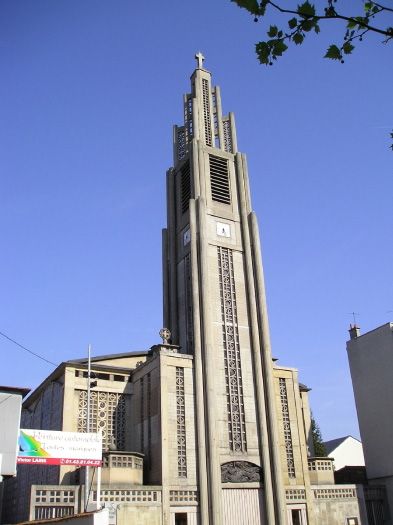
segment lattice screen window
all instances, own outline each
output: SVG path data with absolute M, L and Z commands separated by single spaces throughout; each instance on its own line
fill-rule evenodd
M 191 94 L 189 94 L 186 98 L 184 105 L 184 118 L 185 126 L 184 126 L 186 134 L 186 141 L 187 143 L 191 141 L 193 136 L 193 99 Z
M 187 353 L 191 354 L 193 351 L 193 319 L 192 296 L 191 271 L 191 258 L 189 253 L 184 260 L 185 293 L 186 313 L 186 343 Z
M 209 87 L 208 81 L 206 79 L 202 79 L 202 86 L 203 108 L 204 123 L 205 133 L 205 142 L 207 146 L 212 146 L 212 133 L 210 115 L 211 111 L 210 110 Z
M 226 159 L 212 155 L 209 155 L 210 174 L 211 188 L 211 192 L 212 200 L 222 203 L 227 204 L 231 204 L 230 190 L 228 161 Z
M 228 427 L 229 445 L 231 450 L 237 452 L 245 452 L 247 448 L 243 393 L 239 338 L 238 327 L 236 297 L 232 251 L 226 248 L 218 247 L 219 280 L 220 284 L 220 293 L 222 316 L 222 327 L 227 398 Z
M 187 478 L 187 465 L 186 446 L 185 401 L 184 378 L 184 368 L 180 367 L 176 367 L 176 406 L 177 428 L 177 440 L 178 462 L 178 476 L 181 478 Z
M 186 154 L 186 135 L 184 127 L 180 127 L 178 128 L 177 129 L 177 154 L 178 160 L 180 160 L 184 158 Z
M 188 160 L 180 169 L 181 177 L 181 210 L 183 214 L 188 210 L 189 206 L 189 201 L 191 197 L 191 179 L 190 164 Z
M 280 398 L 281 402 L 282 416 L 283 420 L 284 440 L 286 452 L 287 462 L 287 470 L 289 478 L 295 478 L 296 476 L 295 470 L 293 448 L 291 432 L 288 402 L 286 380 L 283 378 L 279 378 Z
M 110 446 L 114 444 L 118 450 L 125 450 L 125 424 L 126 402 L 126 395 L 108 392 L 96 391 L 90 392 L 90 417 L 89 432 L 95 432 L 102 431 L 103 443 L 104 450 L 108 450 Z M 87 391 L 83 390 L 78 390 L 78 417 L 77 428 L 78 432 L 87 432 Z
M 224 119 L 223 118 L 223 123 L 224 143 L 224 150 L 230 153 L 233 153 L 233 147 L 231 129 L 230 122 L 228 118 Z
M 145 405 L 144 378 L 143 376 L 140 380 L 140 449 L 143 454 L 145 447 L 145 427 L 144 423 L 145 417 L 145 411 L 144 413 Z

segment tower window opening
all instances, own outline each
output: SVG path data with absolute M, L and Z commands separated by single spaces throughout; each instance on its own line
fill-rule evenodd
M 229 176 L 228 161 L 225 159 L 211 155 L 209 156 L 210 170 L 211 192 L 212 200 L 226 204 L 231 204 L 230 191 Z
M 210 118 L 210 110 L 209 91 L 209 87 L 207 79 L 203 79 L 202 82 L 203 109 L 204 122 L 205 132 L 205 141 L 207 146 L 212 146 L 212 134 Z
M 182 167 L 180 171 L 181 173 L 181 210 L 183 214 L 188 210 L 189 206 L 189 201 L 191 197 L 191 182 L 190 163 L 187 161 Z

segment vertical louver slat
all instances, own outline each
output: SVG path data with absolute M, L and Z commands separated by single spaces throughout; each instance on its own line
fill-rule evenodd
M 209 156 L 210 170 L 211 190 L 212 200 L 226 204 L 231 204 L 230 191 L 229 178 L 228 161 L 225 159 L 211 155 Z
M 183 214 L 188 210 L 189 206 L 189 201 L 191 197 L 191 182 L 190 165 L 188 160 L 181 169 L 181 209 Z

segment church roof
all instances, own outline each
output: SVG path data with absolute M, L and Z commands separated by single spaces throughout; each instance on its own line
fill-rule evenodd
M 145 356 L 149 354 L 150 350 L 142 350 L 140 351 L 136 351 L 120 353 L 109 354 L 91 357 L 91 361 L 92 363 L 97 361 L 110 360 L 132 357 Z M 88 362 L 88 357 L 83 357 L 85 358 L 73 359 L 66 361 L 67 364 L 78 363 L 83 364 Z
M 336 449 L 340 445 L 349 438 L 353 439 L 360 442 L 360 441 L 355 438 L 353 438 L 353 436 L 348 435 L 343 437 L 334 439 L 333 440 L 325 441 L 324 444 L 326 451 L 327 454 L 329 454 Z

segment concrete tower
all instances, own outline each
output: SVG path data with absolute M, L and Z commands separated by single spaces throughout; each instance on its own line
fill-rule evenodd
M 273 372 L 260 245 L 256 216 L 252 210 L 245 155 L 238 153 L 234 115 L 222 115 L 220 89 L 211 84 L 211 73 L 204 68 L 202 53 L 197 53 L 197 67 L 191 77 L 191 93 L 184 95 L 184 125 L 174 127 L 174 165 L 167 173 L 167 197 L 168 225 L 163 234 L 164 287 L 164 323 L 171 331 L 173 344 L 180 345 L 182 352 L 194 355 L 194 375 L 196 411 L 197 469 L 202 524 L 220 525 L 224 522 L 223 509 L 226 505 L 222 482 L 261 481 L 264 489 L 259 491 L 261 522 L 278 525 L 286 523 L 284 491 L 279 454 L 279 441 L 274 394 Z

